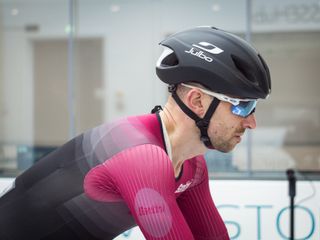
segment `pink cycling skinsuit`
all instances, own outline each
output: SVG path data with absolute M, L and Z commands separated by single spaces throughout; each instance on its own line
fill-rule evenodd
M 226 227 L 220 216 L 210 195 L 207 167 L 203 156 L 198 156 L 185 161 L 179 176 L 175 177 L 172 163 L 168 155 L 161 120 L 158 113 L 124 118 L 108 124 L 101 125 L 78 136 L 45 157 L 15 179 L 14 183 L 0 199 L 0 240 L 40 239 L 67 240 L 79 239 L 83 240 L 112 239 L 123 232 L 137 225 L 139 226 L 146 239 L 155 240 L 225 240 L 229 239 Z

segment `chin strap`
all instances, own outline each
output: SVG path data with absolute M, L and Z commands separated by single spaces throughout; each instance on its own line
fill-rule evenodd
M 151 111 L 152 114 L 156 113 L 162 110 L 163 110 L 161 106 L 162 105 L 156 105 Z
M 206 147 L 212 149 L 214 148 L 212 144 L 208 135 L 208 130 L 210 122 L 210 120 L 220 101 L 216 98 L 213 99 L 204 117 L 202 118 L 199 117 L 186 106 L 179 97 L 176 92 L 177 88 L 177 85 L 169 85 L 168 89 L 174 99 L 183 112 L 195 121 L 197 127 L 199 128 L 200 132 L 200 140 L 204 143 Z

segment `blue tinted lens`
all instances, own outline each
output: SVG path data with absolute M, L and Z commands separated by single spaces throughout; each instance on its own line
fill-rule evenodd
M 238 105 L 234 106 L 231 107 L 232 113 L 238 116 L 244 117 L 248 117 L 252 112 L 255 109 L 257 102 L 258 101 L 255 100 L 251 101 L 244 101 L 239 103 Z

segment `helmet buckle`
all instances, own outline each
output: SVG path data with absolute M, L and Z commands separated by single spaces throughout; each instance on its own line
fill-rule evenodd
M 198 128 L 203 129 L 208 129 L 209 123 L 210 122 L 204 119 L 202 119 L 198 121 L 197 120 L 196 124 Z
M 177 85 L 175 84 L 172 84 L 168 85 L 168 91 L 171 93 L 175 93 L 177 89 Z

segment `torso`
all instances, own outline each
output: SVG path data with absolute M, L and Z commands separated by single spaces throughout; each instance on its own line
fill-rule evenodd
M 113 157 L 125 150 L 147 144 L 154 145 L 166 151 L 159 120 L 155 114 L 136 117 L 131 117 L 97 127 L 77 137 L 43 159 L 16 179 L 15 188 L 10 192 L 0 199 L 0 229 L 7 228 L 4 239 L 8 235 L 13 239 L 52 239 L 45 236 L 49 233 L 59 240 L 59 234 L 70 230 L 74 235 L 70 235 L 69 239 L 107 239 L 112 238 L 135 225 L 134 220 L 122 198 L 121 193 L 117 192 L 117 187 L 111 180 L 105 192 L 105 199 L 101 201 L 88 197 L 83 191 L 83 182 L 90 172 L 92 173 L 106 162 L 112 161 Z M 185 191 L 202 181 L 205 164 L 203 157 L 199 157 L 185 161 L 180 175 L 175 181 L 175 193 L 176 199 Z M 10 230 L 10 224 L 19 225 L 21 231 Z M 7 209 L 20 209 L 23 205 L 23 210 L 17 211 L 13 214 Z M 20 196 L 18 199 L 14 196 L 19 192 Z M 104 178 L 108 179 L 107 173 Z

